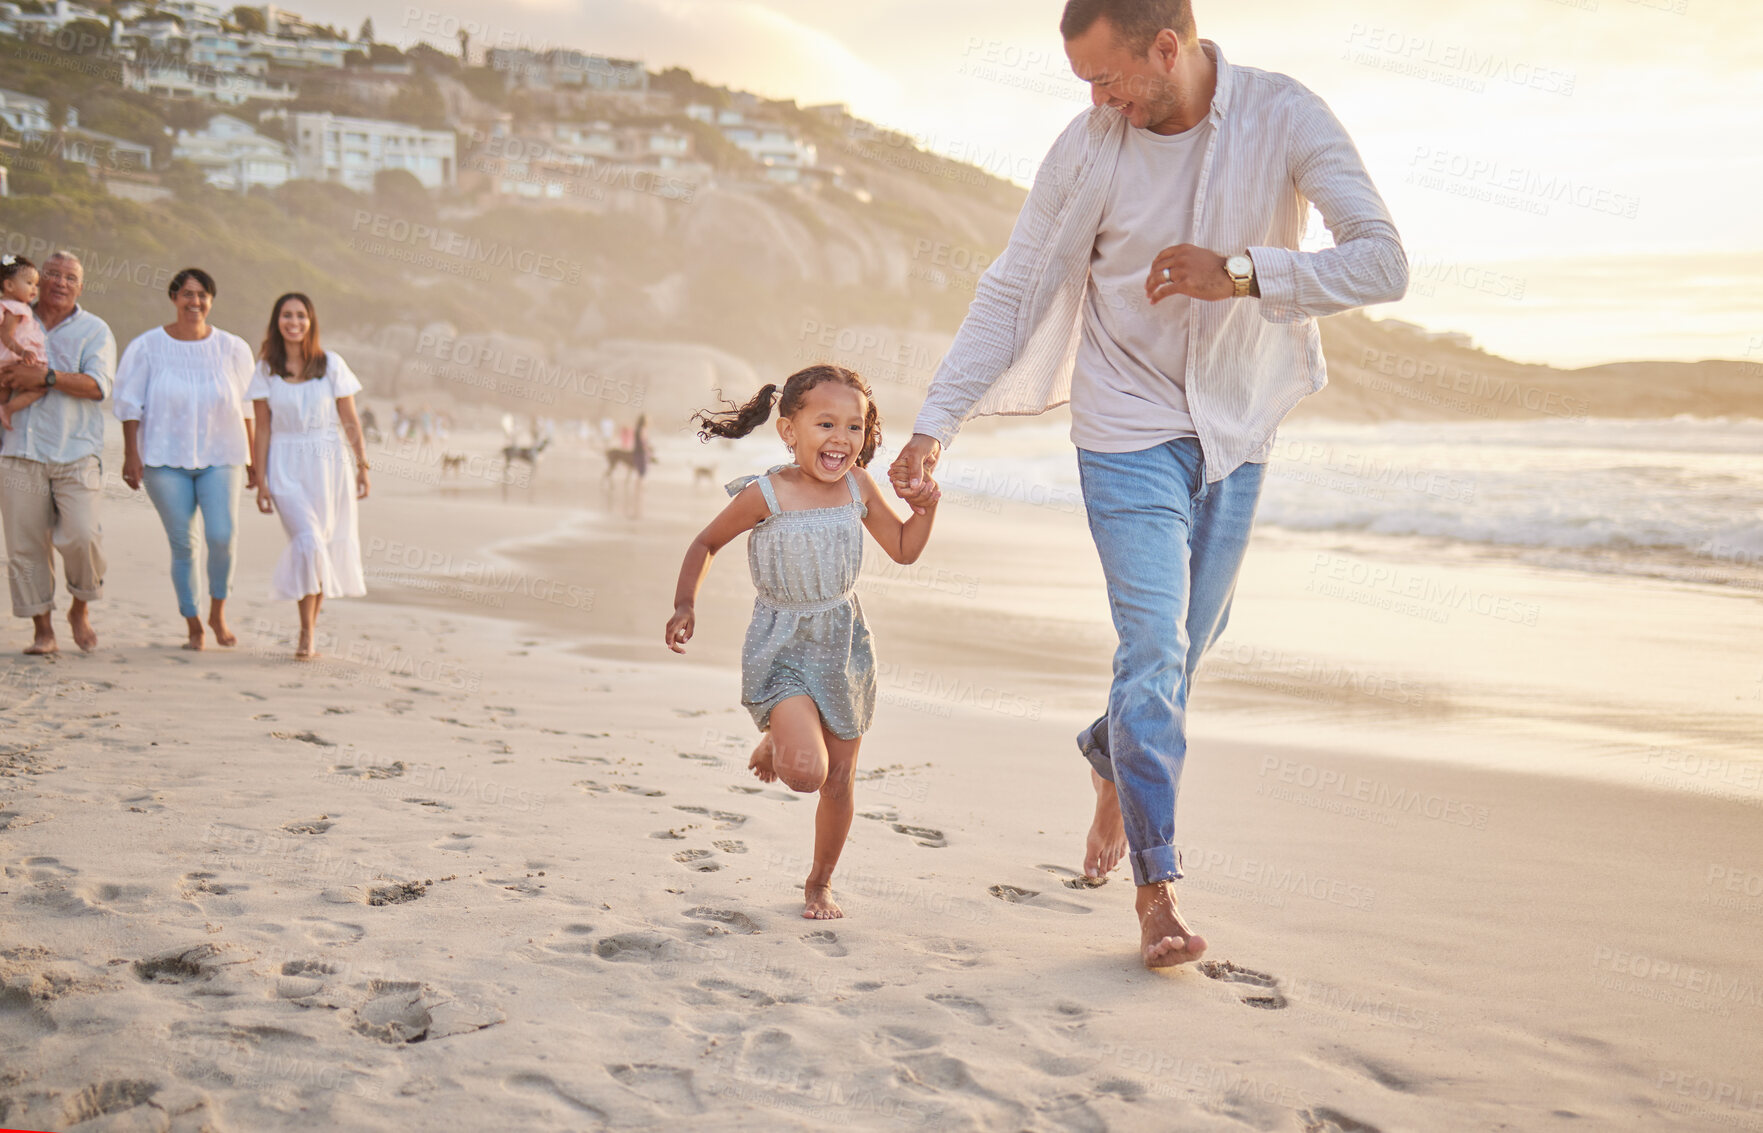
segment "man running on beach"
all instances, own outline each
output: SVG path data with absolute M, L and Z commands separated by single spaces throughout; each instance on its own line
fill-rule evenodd
M 1350 138 L 1322 100 L 1289 76 L 1230 64 L 1214 42 L 1198 39 L 1190 0 L 1069 0 L 1060 27 L 1073 72 L 1091 86 L 1094 106 L 1071 123 L 1048 152 L 1004 253 L 981 279 L 968 314 L 928 393 L 911 439 L 889 472 L 897 493 L 915 506 L 932 491 L 925 480 L 965 419 L 982 414 L 1036 414 L 1069 401 L 1083 494 L 1119 640 L 1107 713 L 1078 735 L 1097 797 L 1084 860 L 1086 876 L 1102 878 L 1126 857 L 1135 879 L 1144 963 L 1158 969 L 1198 959 L 1207 945 L 1181 918 L 1171 883 L 1182 876 L 1173 823 L 1186 745 L 1186 703 L 1198 661 L 1223 631 L 1277 426 L 1295 405 L 1327 382 L 1315 318 L 1403 297 L 1409 270 L 1397 231 Z M 1331 250 L 1299 252 L 1312 201 L 1335 239 Z

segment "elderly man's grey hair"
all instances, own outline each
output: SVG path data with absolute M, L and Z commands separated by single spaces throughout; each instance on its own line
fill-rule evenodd
M 44 260 L 45 264 L 54 260 L 63 260 L 72 262 L 75 266 L 80 267 L 83 275 L 83 264 L 74 252 L 67 250 L 55 250 Z

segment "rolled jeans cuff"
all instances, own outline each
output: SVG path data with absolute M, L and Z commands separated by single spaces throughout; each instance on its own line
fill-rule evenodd
M 1129 852 L 1128 857 L 1133 872 L 1135 885 L 1143 885 L 1182 879 L 1180 850 L 1170 844 Z

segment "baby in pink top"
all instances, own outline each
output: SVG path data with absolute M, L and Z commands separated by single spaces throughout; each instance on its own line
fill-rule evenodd
M 40 363 L 45 359 L 45 333 L 31 306 L 37 298 L 38 273 L 34 265 L 25 258 L 9 254 L 0 259 L 0 368 L 17 359 Z M 46 389 L 12 395 L 9 389 L 0 386 L 0 394 L 6 398 L 0 402 L 0 428 L 11 429 L 14 414 L 45 396 Z

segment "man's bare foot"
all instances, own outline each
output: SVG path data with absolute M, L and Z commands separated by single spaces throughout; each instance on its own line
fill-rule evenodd
M 1137 910 L 1141 925 L 1141 946 L 1144 963 L 1149 968 L 1173 967 L 1199 959 L 1207 949 L 1206 941 L 1187 926 L 1178 909 L 1175 895 L 1169 882 L 1138 886 Z
M 1128 851 L 1123 819 L 1115 785 L 1102 777 L 1092 767 L 1091 774 L 1096 796 L 1095 810 L 1091 828 L 1087 837 L 1084 864 L 1085 877 L 1102 878 L 1117 867 Z
M 230 648 L 237 644 L 237 638 L 229 629 L 222 609 L 217 605 L 211 609 L 209 626 L 213 629 L 217 643 L 221 646 Z
M 844 917 L 842 910 L 833 899 L 830 885 L 807 883 L 805 887 L 805 907 L 803 913 L 803 918 L 816 920 L 839 919 Z
M 67 619 L 77 646 L 84 652 L 90 653 L 98 647 L 98 637 L 90 622 L 88 604 L 82 600 L 75 599 L 70 606 Z
M 200 618 L 190 617 L 186 619 L 188 634 L 188 639 L 182 648 L 192 651 L 203 651 L 205 647 L 205 634 Z
M 58 645 L 54 631 L 51 614 L 43 614 L 33 618 L 34 639 L 32 644 L 23 651 L 25 655 L 36 656 L 46 656 L 58 653 Z
M 776 781 L 777 777 L 774 768 L 774 760 L 775 750 L 771 734 L 767 732 L 763 736 L 751 755 L 749 767 L 753 774 L 762 782 L 769 783 Z

